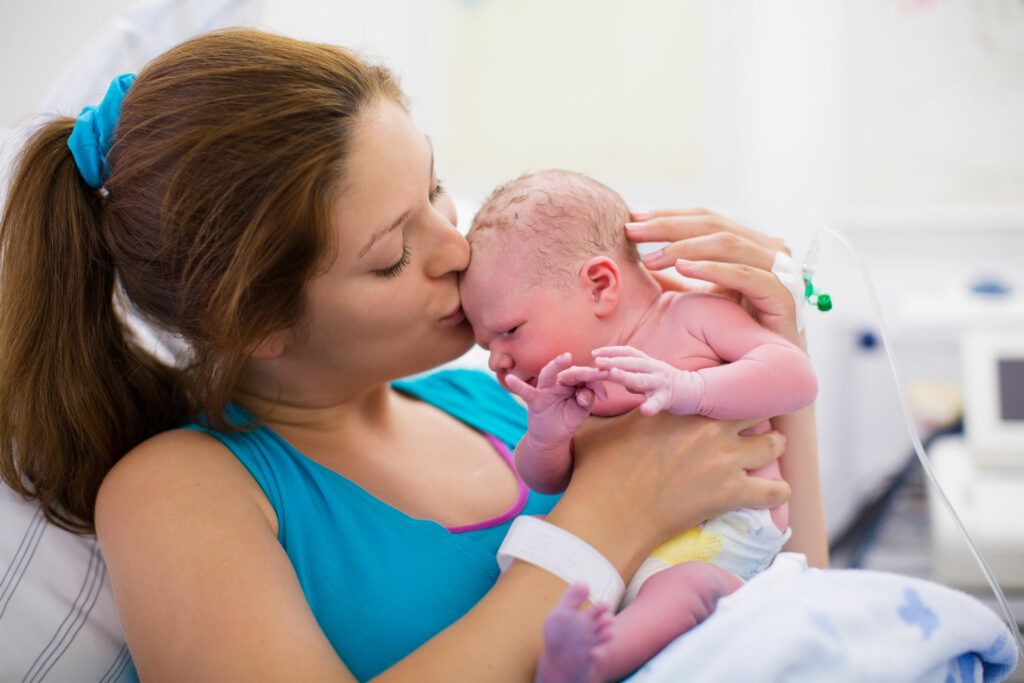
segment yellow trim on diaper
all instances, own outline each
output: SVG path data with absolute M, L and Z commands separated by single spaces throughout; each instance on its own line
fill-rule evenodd
M 661 544 L 653 551 L 652 556 L 673 565 L 688 561 L 698 561 L 709 562 L 717 556 L 721 550 L 724 542 L 723 538 L 706 530 L 702 527 L 695 527 Z

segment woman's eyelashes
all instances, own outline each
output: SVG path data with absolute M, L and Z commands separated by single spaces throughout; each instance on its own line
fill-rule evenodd
M 409 262 L 411 252 L 407 245 L 403 245 L 402 254 L 399 260 L 393 265 L 387 268 L 375 270 L 374 274 L 380 277 L 391 278 L 398 276 Z M 445 193 L 445 189 L 441 180 L 437 180 L 428 195 L 430 201 L 433 202 Z
M 409 261 L 411 253 L 410 249 L 405 245 L 403 245 L 401 257 L 395 264 L 387 268 L 373 271 L 378 277 L 392 278 L 400 274 Z
M 443 194 L 444 194 L 445 190 L 443 183 L 439 178 L 435 183 L 432 190 L 428 194 L 429 200 L 433 202 Z

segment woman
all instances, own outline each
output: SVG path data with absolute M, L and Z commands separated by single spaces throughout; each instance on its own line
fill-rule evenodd
M 5 481 L 37 495 L 53 521 L 99 534 L 129 646 L 142 679 L 527 680 L 541 649 L 540 622 L 564 591 L 564 582 L 537 566 L 517 561 L 499 578 L 493 554 L 513 515 L 547 513 L 547 521 L 583 539 L 627 577 L 659 541 L 712 515 L 737 507 L 773 507 L 788 497 L 787 485 L 745 476 L 781 453 L 782 436 L 738 437 L 748 423 L 628 415 L 588 426 L 577 436 L 575 477 L 561 498 L 527 497 L 500 453 L 526 425 L 496 385 L 472 373 L 389 384 L 458 356 L 473 342 L 459 307 L 457 277 L 469 260 L 468 245 L 455 228 L 454 208 L 437 179 L 429 140 L 411 122 L 401 93 L 388 73 L 342 50 L 246 31 L 227 31 L 191 40 L 151 62 L 131 85 L 119 111 L 113 147 L 100 159 L 98 180 L 67 148 L 75 121 L 61 118 L 41 128 L 21 156 L 2 226 L 2 465 Z M 777 246 L 772 240 L 708 214 L 674 214 L 649 222 L 647 239 L 682 239 L 663 253 L 729 261 L 695 266 L 703 277 L 746 294 L 766 324 L 794 337 L 792 301 L 766 268 Z M 114 308 L 119 288 L 135 311 L 189 343 L 186 371 L 166 367 L 132 343 Z M 814 461 L 812 419 L 803 416 L 789 435 L 789 446 Z

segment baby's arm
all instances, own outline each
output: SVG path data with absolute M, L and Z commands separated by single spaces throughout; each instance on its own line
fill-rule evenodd
M 572 464 L 572 436 L 590 413 L 597 393 L 604 397 L 603 387 L 596 380 L 604 378 L 604 373 L 592 368 L 570 368 L 572 361 L 570 353 L 564 353 L 548 363 L 541 371 L 535 388 L 512 375 L 505 376 L 506 386 L 526 403 L 528 410 L 528 429 L 514 450 L 515 466 L 523 481 L 533 490 L 543 493 L 555 493 L 563 491 L 571 478 Z
M 607 347 L 595 351 L 595 363 L 600 368 L 609 370 L 609 379 L 622 384 L 629 390 L 647 396 L 640 409 L 646 415 L 666 410 L 675 414 L 698 414 L 719 419 L 742 419 L 773 416 L 793 412 L 812 403 L 817 393 L 817 384 L 810 360 L 800 349 L 759 325 L 740 307 L 731 301 L 711 295 L 690 294 L 680 299 L 681 310 L 669 310 L 662 322 L 670 325 L 677 320 L 686 328 L 680 332 L 691 335 L 704 342 L 723 364 L 694 371 L 681 370 L 630 347 Z M 666 334 L 680 334 L 670 329 L 661 331 Z

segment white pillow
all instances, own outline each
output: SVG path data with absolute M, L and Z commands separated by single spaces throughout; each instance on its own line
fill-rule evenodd
M 17 681 L 93 681 L 105 683 L 133 679 L 134 675 L 115 607 L 109 578 L 95 535 L 74 535 L 48 522 L 36 500 L 29 502 L 0 482 L 0 646 L 0 682 Z

